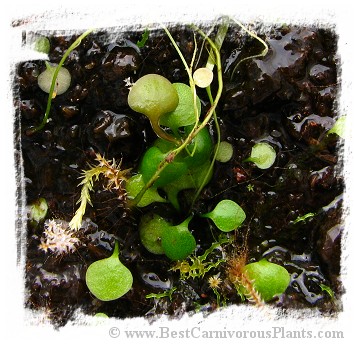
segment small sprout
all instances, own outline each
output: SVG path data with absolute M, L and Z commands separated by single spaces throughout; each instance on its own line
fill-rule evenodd
M 233 146 L 229 143 L 225 141 L 221 141 L 223 142 L 220 142 L 218 150 L 216 154 L 216 160 L 223 163 L 227 162 L 232 158 L 233 154 Z
M 68 254 L 72 252 L 76 249 L 76 246 L 80 244 L 80 240 L 76 236 L 76 232 L 72 230 L 69 226 L 68 222 L 59 219 L 47 220 L 44 225 L 44 230 L 43 235 L 41 238 L 41 243 L 38 248 L 47 253 L 48 250 L 53 253 L 57 256 L 64 254 Z
M 142 35 L 141 39 L 137 41 L 137 45 L 139 48 L 143 48 L 145 46 L 147 39 L 148 41 L 149 35 L 149 29 L 148 31 L 147 27 Z
M 160 119 L 160 125 L 168 127 L 172 129 L 174 133 L 178 133 L 178 128 L 195 124 L 199 117 L 201 112 L 201 103 L 198 97 L 196 95 L 197 117 L 195 111 L 193 94 L 191 89 L 188 85 L 181 83 L 174 83 L 173 85 L 177 92 L 179 98 L 179 102 L 177 106 L 174 110 L 163 115 Z
M 50 50 L 50 43 L 48 38 L 43 36 L 40 36 L 42 37 L 37 38 L 34 44 L 34 48 L 36 51 L 41 53 L 48 54 Z
M 149 74 L 138 79 L 132 87 L 128 95 L 128 104 L 132 110 L 143 114 L 149 118 L 154 131 L 160 138 L 177 143 L 177 140 L 173 137 L 167 134 L 160 126 L 160 118 L 166 113 L 173 111 L 178 106 L 179 98 L 176 90 L 169 80 L 164 77 L 157 74 Z
M 161 244 L 163 249 L 166 256 L 172 260 L 183 260 L 188 256 L 195 250 L 196 246 L 196 242 L 194 237 L 188 229 L 188 225 L 192 217 L 190 217 L 182 223 L 176 226 L 171 226 L 165 229 L 162 235 L 162 239 Z
M 251 282 L 253 282 L 253 287 L 265 302 L 272 300 L 275 296 L 283 294 L 288 286 L 290 282 L 290 276 L 287 270 L 283 267 L 279 265 L 272 263 L 268 261 L 265 258 L 260 261 L 248 264 L 244 268 L 244 272 Z
M 248 184 L 247 187 L 248 192 L 254 192 L 254 185 L 252 184 Z
M 30 205 L 29 210 L 29 217 L 30 219 L 35 221 L 38 223 L 45 219 L 48 209 L 48 205 L 46 199 L 42 198 L 39 198 L 39 199 L 35 201 Z
M 263 169 L 267 169 L 271 167 L 274 163 L 276 158 L 276 153 L 274 149 L 270 144 L 266 143 L 258 143 L 253 146 L 250 157 L 244 161 L 249 161 L 254 163 L 258 168 Z
M 334 133 L 338 135 L 339 137 L 344 138 L 345 138 L 346 119 L 346 116 L 342 116 L 338 118 L 332 128 L 328 131 L 327 135 Z
M 209 86 L 212 82 L 213 78 L 213 74 L 212 70 L 206 67 L 204 67 L 196 70 L 193 74 L 193 78 L 196 85 L 201 88 L 205 88 Z
M 218 229 L 222 231 L 227 232 L 237 229 L 244 221 L 246 217 L 245 213 L 241 207 L 238 204 L 231 200 L 223 200 L 216 205 L 215 209 L 208 213 L 202 215 L 202 217 L 209 218 L 214 222 Z
M 326 285 L 322 284 L 319 284 L 320 287 L 322 291 L 324 291 L 329 295 L 331 299 L 334 299 L 335 298 L 334 293 L 334 292 L 331 288 Z
M 305 222 L 306 219 L 314 217 L 316 214 L 311 212 L 309 213 L 308 213 L 302 216 L 298 216 L 293 222 L 293 224 L 295 224 L 299 222 Z
M 126 183 L 126 189 L 128 197 L 128 198 L 133 199 L 136 197 L 143 188 L 145 184 L 143 178 L 142 174 L 137 174 L 128 179 Z M 167 202 L 165 199 L 160 196 L 156 188 L 152 187 L 146 191 L 137 205 L 139 207 L 144 207 L 154 202 L 163 202 L 163 203 Z
M 53 90 L 52 98 L 56 98 L 56 95 L 60 95 L 66 92 L 70 86 L 71 80 L 71 76 L 69 71 L 65 67 L 61 67 L 59 70 L 55 85 L 54 92 Z M 51 87 L 52 81 L 57 65 L 51 65 L 46 61 L 46 70 L 38 76 L 38 85 L 44 92 L 49 93 Z
M 116 242 L 113 254 L 108 258 L 96 261 L 89 266 L 86 273 L 86 283 L 91 293 L 97 298 L 102 301 L 109 301 L 117 299 L 123 296 L 131 289 L 133 282 L 133 277 L 129 269 L 120 262 L 119 255 L 118 242 Z
M 168 297 L 171 302 L 172 300 L 172 295 L 177 289 L 176 287 L 172 287 L 172 288 L 165 291 L 161 293 L 151 293 L 145 296 L 146 299 L 155 298 L 153 299 L 158 299 L 158 300 L 165 297 Z
M 154 254 L 164 254 L 164 249 L 162 248 L 161 239 L 163 234 L 166 230 L 166 229 L 172 225 L 161 217 L 155 214 L 147 214 L 142 217 L 139 227 L 139 232 L 141 241 L 145 248 L 150 252 Z

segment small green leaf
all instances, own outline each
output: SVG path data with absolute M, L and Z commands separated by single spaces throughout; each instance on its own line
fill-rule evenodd
M 302 216 L 298 216 L 293 222 L 295 224 L 299 222 L 305 222 L 306 219 L 314 217 L 316 214 L 311 212 L 309 213 L 308 213 Z
M 270 262 L 265 259 L 260 260 L 260 261 L 248 264 L 244 267 L 244 271 L 249 279 L 249 280 L 253 282 L 254 289 L 260 294 L 261 298 L 265 301 L 269 301 L 276 296 L 284 293 L 290 282 L 290 276 L 287 270 L 283 267 L 279 265 Z
M 274 163 L 276 158 L 276 153 L 274 149 L 270 144 L 266 143 L 258 143 L 253 146 L 250 157 L 244 161 L 249 161 L 254 163 L 258 168 L 263 169 L 267 169 L 271 167 Z
M 178 106 L 179 98 L 176 89 L 169 80 L 162 76 L 157 74 L 147 74 L 138 79 L 131 88 L 128 95 L 128 104 L 130 108 L 136 112 L 141 113 L 148 117 L 151 123 L 151 125 L 156 134 L 161 138 L 168 141 L 176 142 L 176 139 L 164 131 L 160 126 L 160 119 L 165 113 L 173 111 Z
M 97 313 L 93 316 L 97 317 L 104 318 L 109 318 L 107 314 L 100 312 L 102 313 Z
M 339 117 L 333 126 L 328 132 L 327 134 L 330 135 L 328 134 L 334 133 L 343 138 L 345 138 L 345 132 L 346 120 L 346 116 L 342 116 L 340 117 Z
M 244 221 L 246 217 L 245 213 L 241 207 L 238 204 L 231 200 L 223 200 L 217 204 L 214 210 L 206 214 L 201 217 L 210 218 L 221 231 L 228 232 L 237 229 Z
M 139 227 L 140 238 L 142 243 L 146 249 L 150 252 L 154 254 L 164 254 L 164 250 L 162 247 L 161 241 L 163 233 L 172 225 L 161 217 L 155 214 L 147 214 L 142 217 Z
M 43 220 L 46 216 L 48 209 L 48 205 L 46 199 L 42 198 L 40 198 L 34 202 L 30 205 L 30 212 L 29 217 L 30 219 L 35 221 L 38 223 Z
M 326 285 L 322 284 L 319 284 L 320 287 L 322 291 L 324 291 L 332 298 L 330 299 L 334 299 L 334 292 L 331 288 Z
M 58 73 L 56 80 L 54 91 L 52 97 L 53 99 L 56 95 L 60 95 L 66 92 L 70 86 L 71 82 L 71 75 L 69 71 L 65 67 L 61 67 Z M 38 85 L 44 92 L 49 93 L 54 75 L 57 65 L 55 64 L 51 65 L 48 63 L 46 63 L 46 70 L 39 75 L 37 81 L 38 81 Z
M 141 174 L 139 174 L 132 176 L 126 183 L 126 189 L 129 198 L 134 199 L 144 187 L 145 183 Z M 160 196 L 156 188 L 152 187 L 151 186 L 144 194 L 140 201 L 137 205 L 139 207 L 144 207 L 154 202 L 160 202 L 164 203 L 167 202 L 165 199 Z
M 189 230 L 188 225 L 192 217 L 190 217 L 182 223 L 176 226 L 171 226 L 164 231 L 162 235 L 162 247 L 166 256 L 172 260 L 183 260 L 188 256 L 195 250 L 196 246 L 196 242 L 194 237 Z
M 227 162 L 232 158 L 233 154 L 233 146 L 229 143 L 225 141 L 221 141 L 223 142 L 220 142 L 218 150 L 216 154 L 216 160 L 223 163 Z
M 131 289 L 133 282 L 133 277 L 129 269 L 120 262 L 119 257 L 118 242 L 116 242 L 113 254 L 108 258 L 96 261 L 89 266 L 86 273 L 86 283 L 91 293 L 100 300 L 105 301 L 109 301 L 117 299 L 123 296 Z
M 172 128 L 173 132 L 177 132 L 178 128 L 190 125 L 195 124 L 196 120 L 196 116 L 194 108 L 194 101 L 192 92 L 191 88 L 187 85 L 182 83 L 174 83 L 173 85 L 175 88 L 179 98 L 178 106 L 172 111 L 163 115 L 160 119 L 160 124 Z M 198 113 L 198 117 L 201 112 L 201 103 L 197 96 L 196 102 Z
M 43 53 L 48 54 L 50 50 L 50 43 L 48 38 L 43 36 L 42 36 L 38 38 L 37 38 L 34 45 L 34 49 L 39 52 Z
M 143 48 L 146 43 L 147 39 L 148 41 L 149 35 L 149 29 L 148 31 L 147 27 L 142 35 L 141 39 L 137 41 L 137 45 L 139 48 Z

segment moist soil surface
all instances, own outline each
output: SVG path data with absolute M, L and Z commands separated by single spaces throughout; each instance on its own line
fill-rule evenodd
M 229 27 L 221 52 L 224 88 L 217 110 L 222 139 L 232 144 L 234 151 L 232 159 L 225 163 L 216 162 L 211 182 L 205 187 L 191 211 L 187 205 L 189 191 L 178 194 L 182 210 L 178 213 L 170 204 L 155 203 L 143 208 L 128 209 L 115 192 L 106 190 L 101 182 L 95 183 L 91 198 L 93 205 L 87 207 L 83 225 L 78 236 L 81 244 L 70 254 L 57 256 L 39 249 L 44 229 L 44 219 L 38 223 L 29 219 L 22 231 L 26 231 L 26 263 L 25 267 L 26 309 L 45 311 L 55 326 L 65 325 L 77 309 L 90 316 L 102 311 L 110 317 L 124 318 L 138 316 L 154 319 L 163 313 L 176 318 L 187 312 L 212 312 L 218 308 L 216 295 L 208 284 L 208 278 L 219 272 L 222 280 L 221 293 L 227 305 L 244 303 L 228 281 L 224 263 L 201 278 L 180 279 L 179 272 L 171 270 L 172 262 L 166 256 L 149 253 L 141 243 L 137 226 L 144 213 L 153 212 L 177 224 L 190 214 L 207 213 L 222 199 L 231 199 L 238 203 L 248 216 L 239 230 L 229 234 L 235 240 L 211 255 L 211 261 L 230 257 L 241 245 L 247 251 L 249 263 L 264 257 L 285 267 L 291 275 L 290 285 L 282 296 L 270 302 L 286 312 L 302 308 L 315 308 L 325 315 L 336 314 L 341 308 L 340 256 L 343 181 L 341 170 L 341 140 L 336 134 L 326 135 L 338 116 L 336 105 L 339 88 L 337 37 L 334 29 L 324 27 L 278 26 L 266 27 L 257 24 L 253 29 L 268 43 L 269 51 L 265 57 L 246 60 L 237 65 L 243 58 L 260 53 L 264 47 L 236 26 Z M 131 110 L 127 104 L 128 84 L 149 73 L 158 73 L 173 82 L 188 83 L 188 77 L 179 56 L 163 30 L 151 30 L 147 41 L 141 49 L 137 45 L 144 31 L 124 30 L 97 31 L 87 36 L 69 56 L 64 65 L 70 72 L 72 79 L 69 90 L 53 99 L 50 120 L 41 131 L 31 134 L 27 130 L 41 123 L 49 96 L 38 87 L 37 76 L 46 69 L 44 61 L 27 61 L 17 65 L 14 83 L 16 156 L 19 176 L 26 186 L 17 193 L 30 205 L 44 197 L 49 207 L 46 218 L 70 221 L 74 214 L 80 194 L 79 179 L 82 171 L 95 163 L 95 154 L 99 153 L 107 159 L 122 160 L 121 168 L 136 172 L 143 153 L 157 139 L 146 117 Z M 86 268 L 93 262 L 111 255 L 116 240 L 120 243 L 120 261 L 133 273 L 133 287 L 126 295 L 114 301 L 102 302 L 91 294 L 85 283 Z M 202 254 L 221 233 L 208 219 L 194 217 L 189 227 L 198 243 L 196 255 Z M 249 157 L 253 145 L 261 141 L 270 143 L 277 152 L 276 162 L 269 169 L 263 170 L 244 160 Z M 41 32 L 50 39 L 49 61 L 57 64 L 79 34 L 58 35 L 52 32 Z M 177 26 L 169 28 L 187 61 L 191 61 L 194 48 L 194 35 L 190 27 Z M 207 112 L 210 104 L 205 90 L 198 89 L 203 114 Z M 176 287 L 170 298 L 145 298 L 148 294 L 164 292 Z M 203 49 L 197 66 L 203 66 L 208 59 L 207 49 Z M 207 127 L 216 142 L 216 132 L 213 122 Z M 204 42 L 197 34 L 198 48 Z M 214 80 L 212 92 L 217 88 Z

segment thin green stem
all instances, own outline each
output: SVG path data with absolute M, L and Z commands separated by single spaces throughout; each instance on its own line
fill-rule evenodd
M 48 98 L 45 115 L 44 116 L 40 125 L 34 128 L 30 129 L 29 133 L 27 134 L 32 134 L 40 130 L 45 126 L 48 121 L 49 116 L 51 107 L 53 93 L 54 91 L 55 85 L 58 75 L 60 69 L 69 55 L 75 48 L 79 46 L 82 40 L 94 30 L 95 29 L 89 29 L 79 36 L 68 49 L 63 56 L 55 70 L 52 80 L 51 85 L 49 92 Z
M 234 68 L 231 75 L 231 77 L 232 79 L 239 65 L 243 62 L 247 60 L 255 58 L 264 57 L 268 52 L 268 47 L 265 41 L 263 40 L 251 31 L 249 30 L 242 24 L 238 21 L 234 19 L 233 20 L 234 22 L 244 30 L 252 37 L 258 40 L 264 47 L 263 51 L 259 54 L 257 54 L 250 56 L 244 58 L 240 60 Z

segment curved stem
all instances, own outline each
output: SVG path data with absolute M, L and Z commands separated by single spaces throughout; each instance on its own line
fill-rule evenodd
M 167 141 L 172 142 L 178 145 L 179 145 L 182 143 L 174 137 L 166 133 L 160 126 L 156 121 L 150 121 L 152 128 L 157 135 L 159 137 Z

